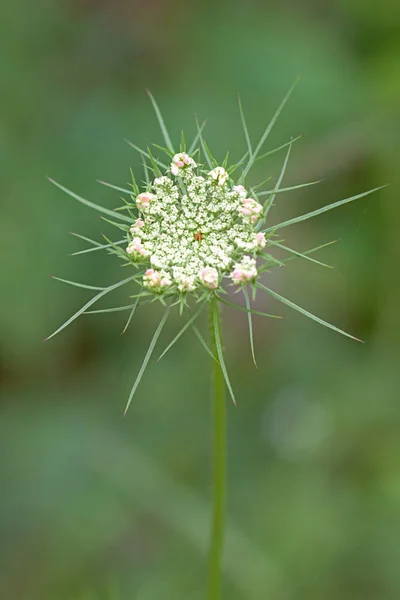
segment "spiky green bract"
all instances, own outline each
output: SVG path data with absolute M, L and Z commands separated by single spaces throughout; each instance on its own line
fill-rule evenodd
M 198 339 L 208 355 L 216 362 L 219 364 L 217 359 L 210 349 L 201 333 L 198 328 L 194 325 L 192 325 L 192 329 Z
M 91 248 L 89 248 L 71 253 L 70 256 L 76 256 L 101 250 L 110 248 L 114 248 L 114 246 L 121 245 L 125 243 L 126 245 L 127 241 L 125 237 L 124 239 L 119 240 L 106 244 L 102 244 L 95 242 L 96 246 Z
M 155 332 L 151 341 L 143 362 L 130 393 L 129 397 L 124 413 L 126 415 L 134 395 L 145 371 L 153 352 L 159 337 L 167 319 L 170 311 L 170 307 L 167 307 L 159 324 Z
M 50 182 L 70 196 L 85 205 L 95 210 L 111 216 L 126 222 L 131 223 L 131 219 L 128 217 L 115 212 L 103 207 L 83 198 L 54 180 L 50 178 L 48 178 Z
M 221 338 L 221 328 L 219 308 L 219 300 L 216 296 L 212 296 L 210 303 L 210 307 L 212 318 L 213 335 L 217 357 L 224 377 L 227 388 L 234 404 L 236 404 L 235 398 L 226 367 L 223 354 L 223 348 Z
M 96 302 L 102 297 L 114 290 L 122 286 L 135 279 L 138 275 L 134 275 L 105 288 L 88 302 L 78 311 L 71 317 L 66 321 L 54 332 L 45 339 L 49 340 L 60 332 L 82 314 L 91 306 Z
M 269 294 L 284 304 L 297 311 L 320 324 L 356 341 L 361 342 L 363 341 L 353 336 L 316 316 L 274 291 L 259 282 L 257 282 L 256 286 L 264 290 Z
M 135 313 L 141 297 L 139 294 L 132 306 L 131 311 L 128 318 L 126 323 L 121 333 L 122 336 L 127 330 Z
M 312 258 L 306 254 L 295 250 L 280 243 L 269 240 L 269 245 L 272 245 L 281 248 L 281 249 L 286 251 L 297 256 L 297 257 L 302 258 L 321 266 L 332 269 L 333 268 L 332 266 Z
M 243 285 L 243 292 L 245 300 L 248 318 L 249 334 L 249 338 L 252 357 L 255 366 L 257 369 L 257 364 L 255 356 L 254 343 L 253 332 L 252 317 L 251 310 L 250 301 L 247 288 Z
M 153 96 L 148 89 L 147 92 L 151 101 L 159 123 L 166 145 L 171 152 L 175 154 L 175 151 L 168 132 L 166 127 L 160 110 Z
M 325 206 L 321 208 L 283 222 L 271 227 L 269 227 L 263 230 L 264 233 L 274 232 L 285 227 L 304 221 L 324 213 L 342 205 L 349 203 L 361 198 L 369 195 L 384 188 L 388 185 L 383 185 L 353 196 L 344 199 Z
M 276 111 L 266 129 L 263 134 L 252 155 L 249 159 L 247 164 L 243 172 L 241 177 L 242 181 L 244 181 L 255 161 L 269 134 L 271 131 L 279 116 L 287 102 L 293 90 L 299 79 L 298 77 L 291 87 Z
M 194 322 L 199 316 L 204 309 L 205 305 L 205 303 L 203 303 L 200 307 L 194 314 L 185 324 L 178 333 L 168 345 L 158 358 L 158 361 L 162 360 L 161 359 L 173 346 L 183 334 Z
M 256 229 L 261 229 L 261 223 L 267 218 L 269 211 L 272 206 L 277 193 L 278 192 L 286 170 L 290 154 L 292 146 L 291 143 L 288 148 L 282 168 L 275 187 L 272 191 L 269 197 L 264 205 L 263 216 L 262 222 L 261 220 Z

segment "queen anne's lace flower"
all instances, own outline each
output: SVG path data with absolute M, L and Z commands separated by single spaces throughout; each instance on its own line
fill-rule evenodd
M 247 197 L 248 193 L 242 185 L 230 187 L 228 172 L 222 167 L 217 167 L 204 175 L 198 173 L 196 163 L 188 154 L 181 152 L 173 157 L 170 170 L 172 175 L 180 177 L 176 182 L 167 175 L 156 177 L 146 192 L 138 194 L 135 201 L 140 214 L 130 229 L 132 239 L 126 250 L 134 262 L 147 263 L 149 267 L 144 275 L 143 286 L 159 294 L 165 291 L 190 292 L 200 289 L 217 289 L 225 276 L 230 276 L 235 284 L 254 280 L 257 275 L 254 258 L 266 243 L 264 234 L 255 230 L 255 224 L 262 214 L 262 207 L 256 200 Z

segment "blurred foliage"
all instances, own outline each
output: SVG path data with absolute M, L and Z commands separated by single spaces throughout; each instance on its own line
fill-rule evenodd
M 51 280 L 49 274 L 100 285 L 117 280 L 116 260 L 96 253 L 74 258 L 66 256 L 84 246 L 66 233 L 71 230 L 98 239 L 110 229 L 98 216 L 62 194 L 45 180 L 48 174 L 84 196 L 110 207 L 118 202 L 117 194 L 96 184 L 97 177 L 122 185 L 140 164 L 123 138 L 145 145 L 161 140 L 144 88 L 152 89 L 177 140 L 182 127 L 195 134 L 193 113 L 208 119 L 208 141 L 221 158 L 228 147 L 236 158 L 244 146 L 235 94 L 240 91 L 252 134 L 257 137 L 298 73 L 303 77 L 268 142 L 269 149 L 299 134 L 285 181 L 288 185 L 323 176 L 322 185 L 281 196 L 271 218 L 277 221 L 387 182 L 393 185 L 377 195 L 285 231 L 285 238 L 300 251 L 338 237 L 342 240 L 320 254 L 337 268 L 329 273 L 299 260 L 269 276 L 270 285 L 315 313 L 366 340 L 365 346 L 356 344 L 258 296 L 259 310 L 280 310 L 288 319 L 278 322 L 255 318 L 259 370 L 254 371 L 248 346 L 247 321 L 226 307 L 224 321 L 227 361 L 240 404 L 229 411 L 229 524 L 225 568 L 225 598 L 291 600 L 394 600 L 400 598 L 399 358 L 400 318 L 398 165 L 400 124 L 400 9 L 397 1 L 319 3 L 311 1 L 203 3 L 108 0 L 39 0 L 33 4 L 16 0 L 0 5 L 0 71 L 2 80 L 0 154 L 2 163 L 0 354 L 1 541 L 0 596 L 11 600 L 146 600 L 203 598 L 209 511 L 209 363 L 197 340 L 187 333 L 161 363 L 151 366 L 125 420 L 122 413 L 130 386 L 160 313 L 156 306 L 140 309 L 128 333 L 120 337 L 124 315 L 85 316 L 47 345 L 41 341 L 85 301 L 87 293 Z M 254 175 L 256 181 L 279 174 L 281 156 L 277 154 Z M 165 343 L 179 325 L 177 315 L 162 334 Z

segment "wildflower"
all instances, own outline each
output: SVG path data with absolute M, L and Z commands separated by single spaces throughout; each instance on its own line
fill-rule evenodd
M 184 191 L 169 176 L 158 176 L 148 187 L 149 191 L 137 196 L 142 207 L 142 214 L 129 229 L 133 238 L 126 250 L 135 263 L 142 262 L 155 271 L 144 276 L 144 282 L 147 288 L 159 292 L 160 282 L 155 283 L 156 273 L 168 274 L 170 291 L 188 293 L 203 287 L 216 290 L 224 276 L 230 273 L 235 262 L 239 262 L 246 253 L 254 254 L 265 245 L 265 237 L 256 233 L 252 216 L 257 214 L 258 202 L 247 198 L 248 205 L 243 213 L 246 191 L 243 186 L 230 187 L 219 183 L 227 181 L 227 173 L 223 167 L 216 167 L 211 173 L 211 179 L 217 182 L 217 186 L 209 185 L 209 178 L 196 173 L 196 164 L 190 156 L 183 152 L 175 155 L 173 164 L 178 169 L 184 184 Z
M 199 277 L 205 286 L 211 289 L 215 289 L 218 285 L 218 281 L 219 277 L 218 272 L 215 268 L 211 267 L 206 267 L 200 271 Z
M 218 186 L 223 186 L 226 182 L 228 178 L 228 174 L 224 168 L 219 166 L 210 171 L 209 176 L 216 182 Z
M 250 282 L 254 281 L 258 273 L 256 267 L 256 260 L 247 255 L 243 257 L 241 263 L 234 264 L 234 269 L 231 274 L 231 277 L 234 284 L 247 284 Z

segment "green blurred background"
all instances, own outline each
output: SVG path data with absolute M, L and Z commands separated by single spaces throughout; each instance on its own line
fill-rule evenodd
M 223 315 L 226 358 L 238 400 L 237 409 L 229 404 L 229 524 L 225 561 L 225 598 L 232 600 L 394 600 L 400 597 L 400 552 L 399 261 L 400 9 L 397 0 L 319 2 L 205 2 L 101 0 L 40 0 L 32 4 L 16 0 L 0 7 L 1 131 L 1 244 L 0 380 L 1 532 L 0 597 L 9 600 L 197 600 L 204 597 L 210 494 L 209 360 L 196 339 L 187 333 L 160 364 L 151 363 L 125 420 L 121 417 L 129 390 L 160 315 L 158 306 L 140 308 L 127 334 L 120 336 L 125 314 L 85 316 L 48 343 L 41 341 L 87 300 L 91 294 L 50 279 L 51 274 L 97 285 L 112 284 L 120 275 L 116 259 L 99 253 L 68 257 L 86 244 L 68 235 L 70 230 L 97 239 L 114 233 L 98 215 L 67 197 L 45 180 L 49 175 L 84 196 L 111 208 L 119 204 L 118 194 L 95 183 L 98 177 L 124 186 L 131 166 L 140 173 L 139 159 L 124 142 L 125 137 L 140 145 L 163 142 L 144 88 L 154 92 L 176 141 L 182 128 L 195 135 L 194 114 L 209 119 L 207 139 L 217 155 L 239 157 L 244 147 L 236 96 L 240 92 L 255 142 L 298 73 L 302 78 L 266 145 L 266 151 L 304 133 L 294 147 L 285 185 L 324 177 L 321 185 L 280 195 L 271 224 L 387 182 L 390 188 L 285 231 L 286 242 L 301 251 L 338 237 L 342 240 L 319 254 L 336 268 L 330 271 L 300 260 L 267 276 L 270 287 L 366 341 L 364 346 L 342 337 L 259 295 L 258 309 L 279 312 L 288 318 L 279 322 L 255 318 L 255 338 L 259 369 L 254 371 L 249 350 L 246 315 L 227 308 Z M 282 152 L 255 170 L 254 182 L 280 173 Z M 180 326 L 178 315 L 169 321 L 160 348 Z M 107 299 L 109 306 L 126 301 L 124 289 Z

